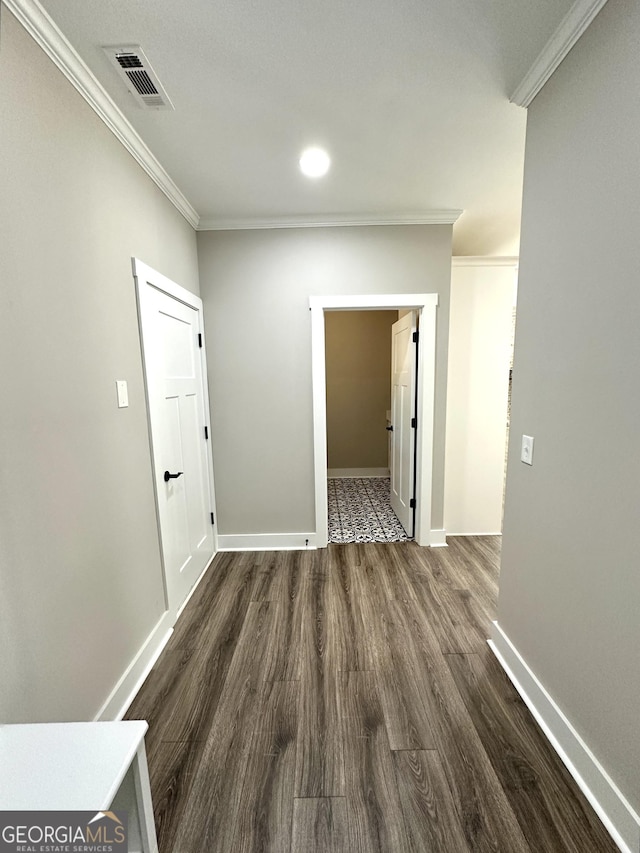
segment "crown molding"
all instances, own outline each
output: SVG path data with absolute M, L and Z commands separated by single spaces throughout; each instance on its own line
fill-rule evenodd
M 15 17 L 61 71 L 116 137 L 191 225 L 196 228 L 199 221 L 198 214 L 88 67 L 41 5 L 35 0 L 2 0 Z
M 361 214 L 327 215 L 320 217 L 304 216 L 233 219 L 201 218 L 197 230 L 202 231 L 301 228 L 397 225 L 431 225 L 454 224 L 463 212 L 462 210 L 442 210 L 425 211 L 418 213 L 401 213 L 391 216 L 387 214 L 378 216 Z
M 452 267 L 517 267 L 520 259 L 516 256 L 452 256 Z
M 511 102 L 523 107 L 528 107 L 541 89 L 607 2 L 607 0 L 575 0 L 568 12 L 510 98 Z

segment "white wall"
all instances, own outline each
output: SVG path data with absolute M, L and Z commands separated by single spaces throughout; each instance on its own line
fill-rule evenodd
M 513 312 L 516 288 L 516 263 L 489 265 L 490 259 L 471 265 L 464 259 L 454 259 L 451 284 L 445 466 L 444 519 L 447 535 L 492 534 L 501 533 L 507 424 L 508 382 L 512 343 Z
M 130 261 L 134 254 L 197 293 L 196 234 L 3 6 L 0 47 L 0 381 L 3 396 L 0 419 L 0 722 L 92 719 L 157 622 L 165 606 L 155 514 L 135 297 Z M 128 380 L 130 407 L 117 409 L 115 379 Z
M 531 105 L 528 120 L 511 429 L 498 620 L 503 629 L 636 812 L 640 812 L 640 738 L 637 726 L 640 704 L 640 449 L 639 436 L 640 294 L 640 174 L 638 152 L 640 133 L 640 63 L 640 5 L 634 0 L 610 0 Z M 536 437 L 533 467 L 519 463 L 518 445 L 523 432 Z
M 239 534 L 311 532 L 315 530 L 311 356 L 310 295 L 407 293 L 439 292 L 436 381 L 433 528 L 442 528 L 447 349 L 452 227 L 439 225 L 278 229 L 257 231 L 205 232 L 198 233 L 201 290 L 207 328 L 215 480 L 220 534 Z

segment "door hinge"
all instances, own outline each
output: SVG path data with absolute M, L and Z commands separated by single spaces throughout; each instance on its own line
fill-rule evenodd
M 198 344 L 199 348 L 203 348 L 202 335 L 201 333 L 198 333 Z
M 204 428 L 205 440 L 208 440 L 209 436 L 208 430 L 208 426 L 205 425 Z
M 417 419 L 414 417 L 412 417 L 411 420 L 411 428 L 417 428 Z
M 412 340 L 414 343 L 418 343 L 419 337 L 419 333 L 418 331 L 414 331 L 412 336 Z
M 410 501 L 410 508 L 415 508 L 416 506 L 416 500 L 415 498 L 411 498 Z
M 211 522 L 211 524 L 214 525 L 215 523 L 214 517 L 214 513 L 212 511 L 210 514 Z

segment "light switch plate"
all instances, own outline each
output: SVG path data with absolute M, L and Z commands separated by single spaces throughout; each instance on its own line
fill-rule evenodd
M 128 398 L 128 393 L 127 382 L 124 380 L 116 380 L 117 391 L 118 407 L 121 408 L 128 407 L 129 403 Z
M 521 455 L 521 461 L 526 464 L 531 465 L 533 464 L 534 438 L 530 436 L 524 435 L 522 436 Z

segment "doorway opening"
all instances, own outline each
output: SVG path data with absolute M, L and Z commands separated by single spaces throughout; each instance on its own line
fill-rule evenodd
M 448 537 L 471 535 L 499 535 L 502 529 L 508 444 L 510 371 L 512 367 L 517 291 L 517 258 L 489 259 L 453 258 L 449 322 L 444 505 L 444 521 Z
M 418 344 L 416 312 L 391 310 L 329 311 L 325 315 L 329 542 L 344 544 L 354 542 L 400 542 L 413 538 L 415 507 L 415 445 L 416 401 L 415 384 Z
M 327 425 L 325 322 L 326 311 L 415 311 L 421 327 L 421 342 L 415 394 L 416 404 L 416 423 L 413 431 L 415 443 L 412 453 L 415 463 L 415 496 L 410 510 L 415 513 L 414 537 L 419 545 L 431 545 L 431 492 L 433 449 L 433 419 L 435 375 L 435 342 L 437 294 L 412 294 L 408 295 L 389 294 L 384 295 L 309 297 L 312 322 L 312 372 L 314 427 L 314 457 L 316 524 L 315 546 L 325 548 L 329 541 L 328 520 Z

